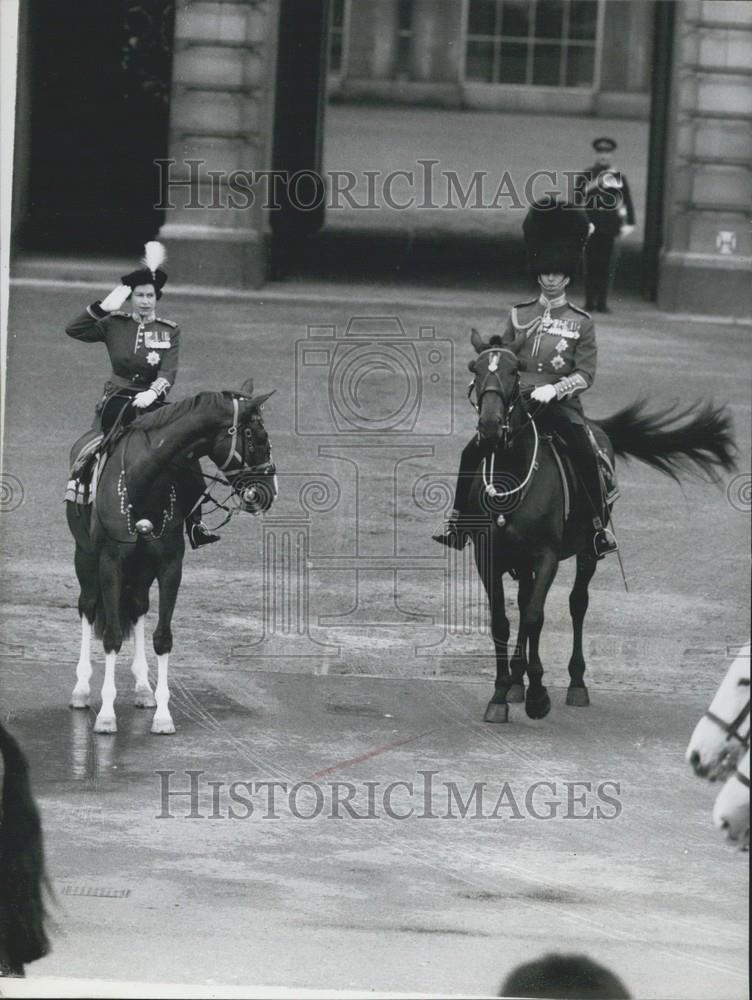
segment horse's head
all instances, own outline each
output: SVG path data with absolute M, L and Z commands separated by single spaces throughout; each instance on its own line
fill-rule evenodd
M 269 509 L 277 494 L 276 468 L 272 460 L 271 444 L 261 414 L 264 402 L 273 394 L 253 395 L 253 379 L 248 379 L 238 392 L 227 393 L 233 409 L 230 424 L 219 433 L 210 445 L 209 456 L 240 498 L 243 509 L 251 513 L 258 513 Z
M 521 399 L 518 372 L 517 343 L 508 348 L 501 345 L 501 339 L 495 336 L 485 343 L 476 329 L 471 332 L 471 342 L 478 356 L 467 365 L 475 377 L 470 390 L 475 393 L 475 407 L 478 413 L 478 435 L 481 443 L 508 445 L 510 431 L 518 421 Z
M 686 760 L 698 775 L 713 780 L 726 775 L 733 767 L 743 750 L 749 747 L 750 725 L 750 646 L 745 645 L 730 666 L 710 706 L 696 726 L 686 751 Z

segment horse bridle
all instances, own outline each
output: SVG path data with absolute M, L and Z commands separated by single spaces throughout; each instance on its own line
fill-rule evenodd
M 232 396 L 233 412 L 232 425 L 227 429 L 227 433 L 230 438 L 230 446 L 227 457 L 218 468 L 231 485 L 234 478 L 242 474 L 265 475 L 274 475 L 274 464 L 270 461 L 257 465 L 249 465 L 238 449 L 238 436 L 240 432 L 239 413 L 239 397 Z M 253 431 L 249 428 L 245 428 L 246 434 L 252 439 Z M 231 470 L 230 466 L 233 461 L 237 461 L 238 467 Z
M 733 720 L 729 722 L 719 717 L 709 709 L 705 711 L 703 717 L 707 718 L 721 729 L 726 734 L 728 742 L 735 739 L 745 748 L 749 748 L 750 742 L 750 735 L 749 730 L 745 736 L 741 735 L 740 728 L 743 723 L 750 715 L 750 698 L 746 703 Z M 742 678 L 738 681 L 738 685 L 750 687 L 750 678 Z
M 507 447 L 510 439 L 510 420 L 515 408 L 522 400 L 522 394 L 518 379 L 515 385 L 515 389 L 508 402 L 504 392 L 497 369 L 489 367 L 482 384 L 479 388 L 477 378 L 473 380 L 468 389 L 468 398 L 475 411 L 479 414 L 483 397 L 489 393 L 497 394 L 502 400 L 504 417 L 501 423 L 502 437 L 502 447 Z M 511 349 L 500 347 L 490 347 L 479 353 L 478 357 L 491 353 L 505 353 L 517 359 L 517 355 Z M 489 386 L 487 383 L 493 374 L 497 385 Z M 474 389 L 475 391 L 475 403 L 471 398 Z

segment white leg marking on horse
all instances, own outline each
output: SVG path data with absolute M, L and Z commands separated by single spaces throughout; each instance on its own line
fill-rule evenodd
M 115 733 L 117 729 L 114 707 L 114 703 L 116 695 L 115 672 L 116 652 L 106 653 L 105 662 L 105 675 L 102 690 L 102 705 L 93 730 L 97 733 Z
M 155 734 L 175 734 L 175 727 L 168 706 L 170 695 L 168 685 L 168 666 L 169 654 L 164 654 L 157 657 L 158 667 L 158 678 L 155 692 L 156 700 L 156 708 L 151 731 Z
M 136 622 L 134 628 L 134 656 L 131 666 L 131 670 L 135 680 L 134 695 L 134 706 L 141 708 L 154 708 L 156 703 L 148 677 L 148 664 L 145 647 L 145 616 L 140 616 Z
M 92 674 L 91 657 L 91 643 L 92 627 L 84 615 L 81 619 L 81 640 L 79 660 L 76 669 L 76 675 L 77 681 L 72 693 L 70 704 L 72 708 L 88 708 L 90 701 L 90 679 Z

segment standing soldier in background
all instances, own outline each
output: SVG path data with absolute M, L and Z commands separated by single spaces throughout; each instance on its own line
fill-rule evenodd
M 612 154 L 618 145 L 612 138 L 602 137 L 594 140 L 592 145 L 596 153 L 595 164 L 576 177 L 577 204 L 586 210 L 588 219 L 594 228 L 585 248 L 585 274 L 586 310 L 610 313 L 607 303 L 609 289 L 613 279 L 618 253 L 614 247 L 617 236 L 627 236 L 635 229 L 634 209 L 626 176 L 612 165 Z

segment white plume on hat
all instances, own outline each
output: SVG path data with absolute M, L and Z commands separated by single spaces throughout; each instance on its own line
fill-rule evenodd
M 158 269 L 160 269 L 167 259 L 167 254 L 165 246 L 157 241 L 150 241 L 145 244 L 144 251 L 144 255 L 142 259 L 142 264 L 154 275 Z

